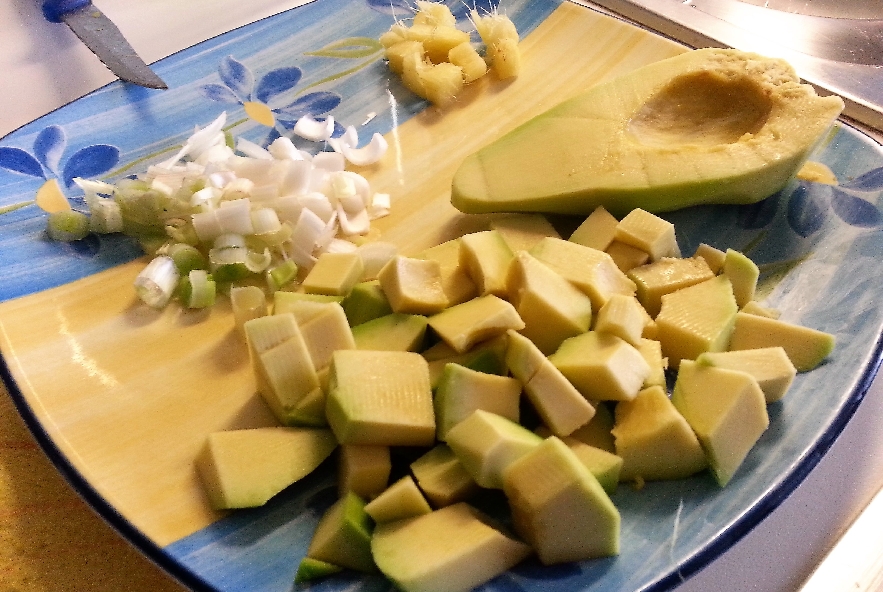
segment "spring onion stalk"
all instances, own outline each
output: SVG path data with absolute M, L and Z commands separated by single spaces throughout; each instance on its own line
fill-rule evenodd
M 47 231 L 50 238 L 57 241 L 66 242 L 70 242 L 83 239 L 89 234 L 90 228 L 90 221 L 88 216 L 84 213 L 73 210 L 63 210 L 50 213 L 48 218 Z
M 206 269 L 208 264 L 206 258 L 201 251 L 192 245 L 181 243 L 175 243 L 166 248 L 166 255 L 173 260 L 181 276 L 187 275 L 193 270 L 202 269 Z
M 155 308 L 162 308 L 168 303 L 175 291 L 179 281 L 180 275 L 173 259 L 163 254 L 154 258 L 136 277 L 134 285 L 137 296 L 146 304 Z
M 206 270 L 200 269 L 192 269 L 189 274 L 181 279 L 179 288 L 181 300 L 186 307 L 195 309 L 211 307 L 214 304 L 216 295 L 216 285 L 212 276 L 208 274 Z
M 139 297 L 152 306 L 165 306 L 176 289 L 191 295 L 186 299 L 202 306 L 209 298 L 194 288 L 193 271 L 200 287 L 214 281 L 217 291 L 228 293 L 233 282 L 264 280 L 269 294 L 296 281 L 301 271 L 309 271 L 323 251 L 354 252 L 369 234 L 371 221 L 389 213 L 389 195 L 373 191 L 366 177 L 347 169 L 348 164 L 365 164 L 381 157 L 386 144 L 379 135 L 359 149 L 357 128 L 349 126 L 340 138 L 332 138 L 336 123 L 331 116 L 320 122 L 307 116 L 296 123 L 295 135 L 324 143 L 316 152 L 304 150 L 290 138 L 280 137 L 265 147 L 241 137 L 234 141 L 224 130 L 227 115 L 222 113 L 216 120 L 194 132 L 171 158 L 152 164 L 143 173 L 111 183 L 84 179 L 74 179 L 83 194 L 90 215 L 71 212 L 49 218 L 49 235 L 60 240 L 77 240 L 90 231 L 100 233 L 123 232 L 137 238 L 146 252 L 157 255 L 135 282 Z
M 271 267 L 266 270 L 266 279 L 270 292 L 273 293 L 283 288 L 291 283 L 296 279 L 298 272 L 298 267 L 293 260 L 287 259 Z

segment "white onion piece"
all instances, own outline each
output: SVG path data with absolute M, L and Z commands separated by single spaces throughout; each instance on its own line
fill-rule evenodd
M 359 141 L 357 129 L 353 126 L 348 126 L 345 130 L 344 134 L 337 138 L 330 138 L 328 141 L 329 145 L 337 152 L 342 152 L 343 146 L 354 147 L 358 146 Z
M 331 240 L 325 250 L 325 252 L 334 253 L 344 253 L 355 252 L 358 247 L 350 241 L 336 238 Z
M 249 140 L 241 137 L 237 139 L 236 148 L 239 152 L 249 157 L 264 160 L 274 160 L 273 155 L 268 150 Z
M 261 252 L 253 251 L 249 250 L 245 260 L 245 265 L 248 270 L 254 273 L 258 273 L 267 269 L 272 261 L 272 257 L 268 248 L 266 248 Z
M 362 148 L 358 148 L 354 146 L 342 145 L 340 151 L 349 162 L 357 166 L 366 166 L 378 162 L 385 154 L 388 148 L 388 144 L 385 138 L 379 133 L 375 133 L 372 137 L 371 141 Z
M 251 212 L 252 223 L 254 234 L 258 235 L 275 232 L 281 229 L 281 223 L 276 211 L 269 207 L 264 207 Z
M 299 196 L 298 200 L 302 207 L 307 208 L 322 219 L 324 223 L 329 222 L 334 214 L 334 207 L 326 195 L 320 192 L 312 192 Z
M 192 194 L 190 202 L 193 206 L 201 207 L 203 209 L 214 209 L 218 200 L 223 193 L 222 191 L 217 188 L 209 186 L 202 189 Z
M 351 212 L 347 212 L 341 203 L 337 205 L 337 217 L 340 230 L 346 235 L 362 235 L 367 233 L 370 228 L 370 220 L 367 212 L 364 208 Z
M 342 171 L 345 169 L 346 161 L 342 154 L 327 151 L 317 153 L 313 158 L 312 162 L 315 170 L 330 173 Z
M 243 198 L 234 200 L 221 202 L 219 207 L 216 211 L 217 218 L 224 232 L 246 235 L 253 233 L 253 227 L 251 219 L 251 207 L 249 198 Z
M 164 195 L 168 197 L 172 195 L 176 189 L 168 184 L 158 179 L 153 179 L 150 185 L 151 190 L 155 191 Z
M 335 126 L 333 116 L 329 116 L 322 122 L 314 120 L 310 115 L 306 115 L 299 118 L 293 129 L 294 133 L 303 138 L 313 141 L 321 141 L 328 140 L 332 136 Z
M 302 154 L 288 137 L 280 137 L 273 141 L 268 148 L 268 152 L 277 160 L 283 160 L 300 161 L 304 159 Z
M 207 149 L 194 158 L 194 163 L 205 166 L 212 163 L 225 161 L 234 154 L 233 150 L 224 143 L 220 143 Z
M 244 248 L 246 245 L 245 239 L 242 235 L 234 233 L 224 233 L 215 238 L 213 242 L 213 249 Z
M 180 275 L 174 262 L 169 256 L 160 256 L 153 259 L 135 278 L 134 285 L 136 293 L 140 299 L 151 307 L 160 308 L 166 305 L 170 299 L 177 285 Z
M 375 193 L 372 197 L 370 206 L 369 207 L 369 214 L 372 219 L 376 219 L 387 215 L 390 213 L 391 205 L 391 198 L 389 194 L 383 193 Z
M 192 214 L 191 221 L 195 232 L 200 242 L 210 242 L 223 233 L 223 230 L 215 214 L 216 210 L 209 210 Z
M 305 193 L 309 191 L 313 166 L 311 162 L 307 161 L 289 161 L 278 184 L 280 195 L 284 195 Z
M 116 189 L 114 185 L 101 181 L 92 180 L 75 177 L 73 180 L 77 185 L 87 196 L 92 195 L 97 195 L 110 196 L 114 195 Z

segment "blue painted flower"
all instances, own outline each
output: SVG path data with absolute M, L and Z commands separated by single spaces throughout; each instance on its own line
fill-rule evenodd
M 72 187 L 75 177 L 89 178 L 98 176 L 111 170 L 119 162 L 119 149 L 114 146 L 102 144 L 89 145 L 76 151 L 62 164 L 62 157 L 67 146 L 67 139 L 63 129 L 55 125 L 44 128 L 37 136 L 33 145 L 33 154 L 16 147 L 0 147 L 0 167 L 13 172 L 39 178 L 44 180 L 36 195 L 36 204 L 48 212 L 71 208 L 60 183 L 66 188 Z
M 341 102 L 341 97 L 336 93 L 320 91 L 306 94 L 283 106 L 273 107 L 281 96 L 296 87 L 302 77 L 302 70 L 295 66 L 274 69 L 264 75 L 257 81 L 249 68 L 231 56 L 226 56 L 220 64 L 217 70 L 223 84 L 206 84 L 201 89 L 206 97 L 214 101 L 241 105 L 250 119 L 275 130 L 277 124 L 286 130 L 292 129 L 299 118 L 306 115 L 315 116 L 324 114 L 335 108 Z M 271 137 L 278 137 L 278 132 L 271 132 Z
M 803 237 L 808 237 L 820 230 L 831 212 L 848 225 L 863 228 L 878 228 L 883 226 L 883 214 L 873 198 L 883 192 L 883 166 L 863 174 L 856 178 L 838 185 L 831 185 L 801 180 L 788 197 L 785 214 L 788 224 L 794 232 Z M 756 204 L 740 206 L 737 216 L 739 226 L 749 229 L 759 229 L 772 222 L 783 196 L 781 192 Z
M 443 3 L 447 5 L 458 22 L 469 20 L 470 10 L 475 9 L 481 14 L 487 14 L 496 11 L 500 0 L 474 0 L 467 2 L 460 0 L 444 0 Z M 366 0 L 368 6 L 372 9 L 382 13 L 391 15 L 398 19 L 411 18 L 416 11 L 416 6 L 407 0 Z

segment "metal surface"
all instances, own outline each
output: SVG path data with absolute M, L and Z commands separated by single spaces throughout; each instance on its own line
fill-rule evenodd
M 883 65 L 883 20 L 823 17 L 787 12 L 734 0 L 686 0 L 688 4 L 700 11 L 755 34 L 774 39 L 785 47 L 810 56 L 841 62 L 879 66 Z
M 149 88 L 166 89 L 167 85 L 137 54 L 116 26 L 94 5 L 89 4 L 75 10 L 60 15 L 61 20 L 67 24 L 70 28 L 109 69 L 122 80 Z
M 818 88 L 824 94 L 839 94 L 846 103 L 845 115 L 877 129 L 883 128 L 883 66 L 857 62 L 878 61 L 883 54 L 875 52 L 880 43 L 880 19 L 866 19 L 826 18 L 779 11 L 734 0 L 697 0 L 685 2 L 678 0 L 593 0 L 586 5 L 596 4 L 637 24 L 656 31 L 694 47 L 731 47 L 785 59 L 792 64 L 802 79 Z M 847 32 L 856 36 L 850 46 L 834 47 L 838 42 L 831 35 L 832 26 L 842 35 L 844 26 Z M 744 16 L 734 17 L 735 23 L 724 17 L 726 11 Z M 856 31 L 867 31 L 871 39 L 860 39 Z M 751 10 L 752 17 L 746 18 L 744 9 Z M 720 11 L 719 17 L 707 11 Z M 820 35 L 826 26 L 828 35 Z

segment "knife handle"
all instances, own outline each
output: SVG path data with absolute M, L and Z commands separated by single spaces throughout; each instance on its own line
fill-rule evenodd
M 48 21 L 58 23 L 63 22 L 63 16 L 68 13 L 82 8 L 91 4 L 91 0 L 43 0 L 42 9 L 44 16 Z

